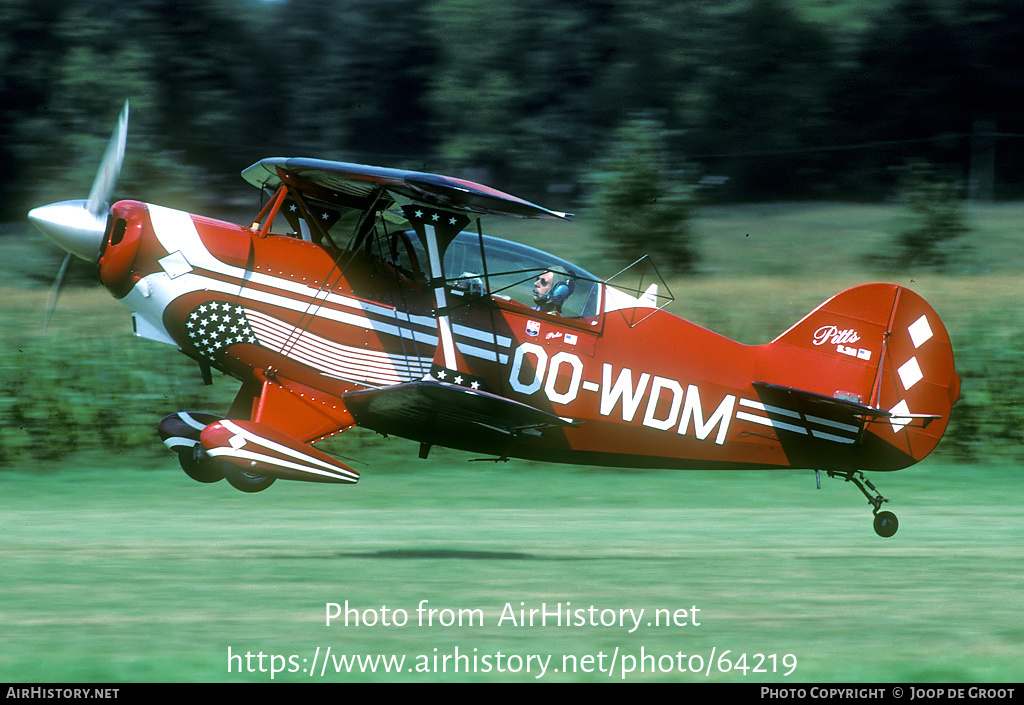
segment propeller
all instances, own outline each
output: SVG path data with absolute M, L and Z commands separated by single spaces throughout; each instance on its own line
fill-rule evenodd
M 104 154 L 87 199 L 70 200 L 38 207 L 29 212 L 28 219 L 52 241 L 68 253 L 63 262 L 50 294 L 45 321 L 49 320 L 55 306 L 72 256 L 94 263 L 98 257 L 106 227 L 106 215 L 110 206 L 109 202 L 121 170 L 125 155 L 128 122 L 129 104 L 126 100 Z

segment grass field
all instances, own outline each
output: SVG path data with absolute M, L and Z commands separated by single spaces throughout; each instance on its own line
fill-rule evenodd
M 45 335 L 38 321 L 47 293 L 38 284 L 60 260 L 20 236 L 0 237 L 0 380 L 5 386 L 0 434 L 0 681 L 52 682 L 251 681 L 274 681 L 531 680 L 557 681 L 1018 682 L 1024 672 L 1024 491 L 1018 443 L 1024 258 L 1015 238 L 1024 206 L 995 204 L 972 213 L 972 259 L 950 274 L 877 272 L 866 266 L 862 254 L 884 247 L 898 212 L 893 206 L 798 205 L 706 209 L 699 220 L 706 276 L 669 282 L 676 297 L 672 312 L 747 343 L 767 342 L 828 296 L 855 283 L 881 278 L 910 286 L 930 300 L 948 325 L 964 378 L 964 401 L 986 424 L 970 438 L 982 463 L 966 464 L 944 449 L 913 469 L 873 478 L 902 522 L 898 535 L 885 541 L 872 532 L 870 508 L 853 486 L 824 478 L 816 491 L 813 473 L 618 472 L 518 462 L 495 466 L 436 449 L 422 462 L 411 443 L 346 434 L 329 442 L 364 474 L 354 488 L 280 482 L 257 496 L 190 481 L 160 446 L 152 429 L 159 417 L 178 408 L 222 408 L 235 392 L 231 381 L 201 387 L 195 367 L 169 347 L 132 339 L 126 311 L 99 289 L 69 289 Z M 606 276 L 598 241 L 575 222 L 518 238 L 561 253 Z M 560 602 L 615 624 L 514 626 L 504 609 L 553 607 Z M 325 625 L 326 604 L 347 602 L 364 618 L 409 615 L 405 625 Z M 405 659 L 399 672 L 335 672 L 335 657 L 374 654 Z M 685 624 L 655 625 L 655 610 L 686 610 Z M 618 625 L 619 611 L 644 609 L 639 628 Z M 420 627 L 417 608 L 424 599 L 438 622 Z M 61 456 L 47 456 L 47 443 L 64 444 Z M 463 615 L 463 625 L 436 623 Z
M 607 472 L 567 467 L 468 463 L 463 455 L 439 453 L 427 463 L 415 459 L 412 445 L 395 441 L 399 455 L 377 459 L 354 488 L 281 483 L 258 495 L 243 495 L 224 484 L 199 486 L 165 462 L 160 469 L 138 470 L 85 462 L 52 474 L 0 474 L 3 514 L 0 681 L 270 681 L 271 655 L 296 656 L 297 673 L 274 673 L 275 681 L 535 680 L 539 670 L 525 671 L 527 655 L 552 656 L 542 680 L 854 682 L 1020 681 L 1023 650 L 1020 547 L 1024 541 L 1024 509 L 1019 502 L 1024 483 L 1016 467 L 954 467 L 928 463 L 910 471 L 878 479 L 903 522 L 897 537 L 883 541 L 870 530 L 870 510 L 853 487 L 828 480 L 818 492 L 811 473 Z M 560 603 L 615 611 L 605 626 L 499 625 L 506 603 L 516 610 Z M 318 646 L 323 653 L 405 656 L 402 673 L 306 673 Z M 474 673 L 413 673 L 421 657 L 456 653 L 504 656 L 507 672 Z M 619 658 L 611 673 L 563 673 L 562 656 L 605 655 L 606 668 L 617 648 Z M 325 622 L 326 604 L 348 602 L 364 620 L 381 620 L 387 606 L 390 626 Z M 264 672 L 240 673 L 241 660 L 229 671 L 229 647 L 232 654 L 265 653 Z M 656 609 L 688 609 L 685 626 L 650 625 Z M 718 658 L 727 649 L 731 664 L 746 652 L 748 672 L 718 673 Z M 655 674 L 623 671 L 642 652 L 654 656 Z M 752 673 L 756 654 L 777 654 L 778 672 Z M 646 610 L 639 629 L 618 625 L 619 609 Z M 716 656 L 711 675 L 675 671 L 678 652 L 692 669 Z M 434 627 L 419 626 L 416 611 L 422 600 L 436 610 Z M 467 613 L 461 627 L 454 616 L 463 609 L 480 610 L 475 621 Z M 796 669 L 786 678 L 783 655 L 796 657 Z M 409 613 L 406 626 L 394 626 L 398 609 Z

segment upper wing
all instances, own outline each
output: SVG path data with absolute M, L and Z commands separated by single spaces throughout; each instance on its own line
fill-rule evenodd
M 567 214 L 550 210 L 525 200 L 478 183 L 435 174 L 308 158 L 266 158 L 242 171 L 243 179 L 260 188 L 277 189 L 283 182 L 283 178 L 311 185 L 319 191 L 323 200 L 328 200 L 333 195 L 340 203 L 356 199 L 372 201 L 381 190 L 419 202 L 440 207 L 475 213 L 531 218 L 566 219 Z

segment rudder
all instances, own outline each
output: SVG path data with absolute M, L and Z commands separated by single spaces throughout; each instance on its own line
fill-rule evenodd
M 960 395 L 960 380 L 956 371 L 950 338 L 938 314 L 924 299 L 909 289 L 897 287 L 892 317 L 887 329 L 883 354 L 879 367 L 872 405 L 892 413 L 889 419 L 868 426 L 867 430 L 873 437 L 866 437 L 864 444 L 864 469 L 899 469 L 889 466 L 896 460 L 886 446 L 894 447 L 911 458 L 903 467 L 923 459 L 935 448 L 947 428 L 952 408 Z

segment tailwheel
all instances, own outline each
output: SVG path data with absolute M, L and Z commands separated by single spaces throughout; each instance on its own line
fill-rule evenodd
M 898 529 L 898 520 L 895 514 L 889 511 L 884 511 L 876 514 L 873 524 L 875 532 L 881 537 L 886 538 L 893 536 Z
M 828 477 L 839 477 L 848 482 L 853 482 L 864 495 L 872 506 L 874 515 L 873 528 L 877 535 L 884 538 L 889 538 L 897 532 L 899 524 L 896 515 L 889 511 L 881 511 L 881 506 L 889 500 L 881 495 L 871 481 L 867 479 L 861 471 L 834 471 L 827 471 Z

